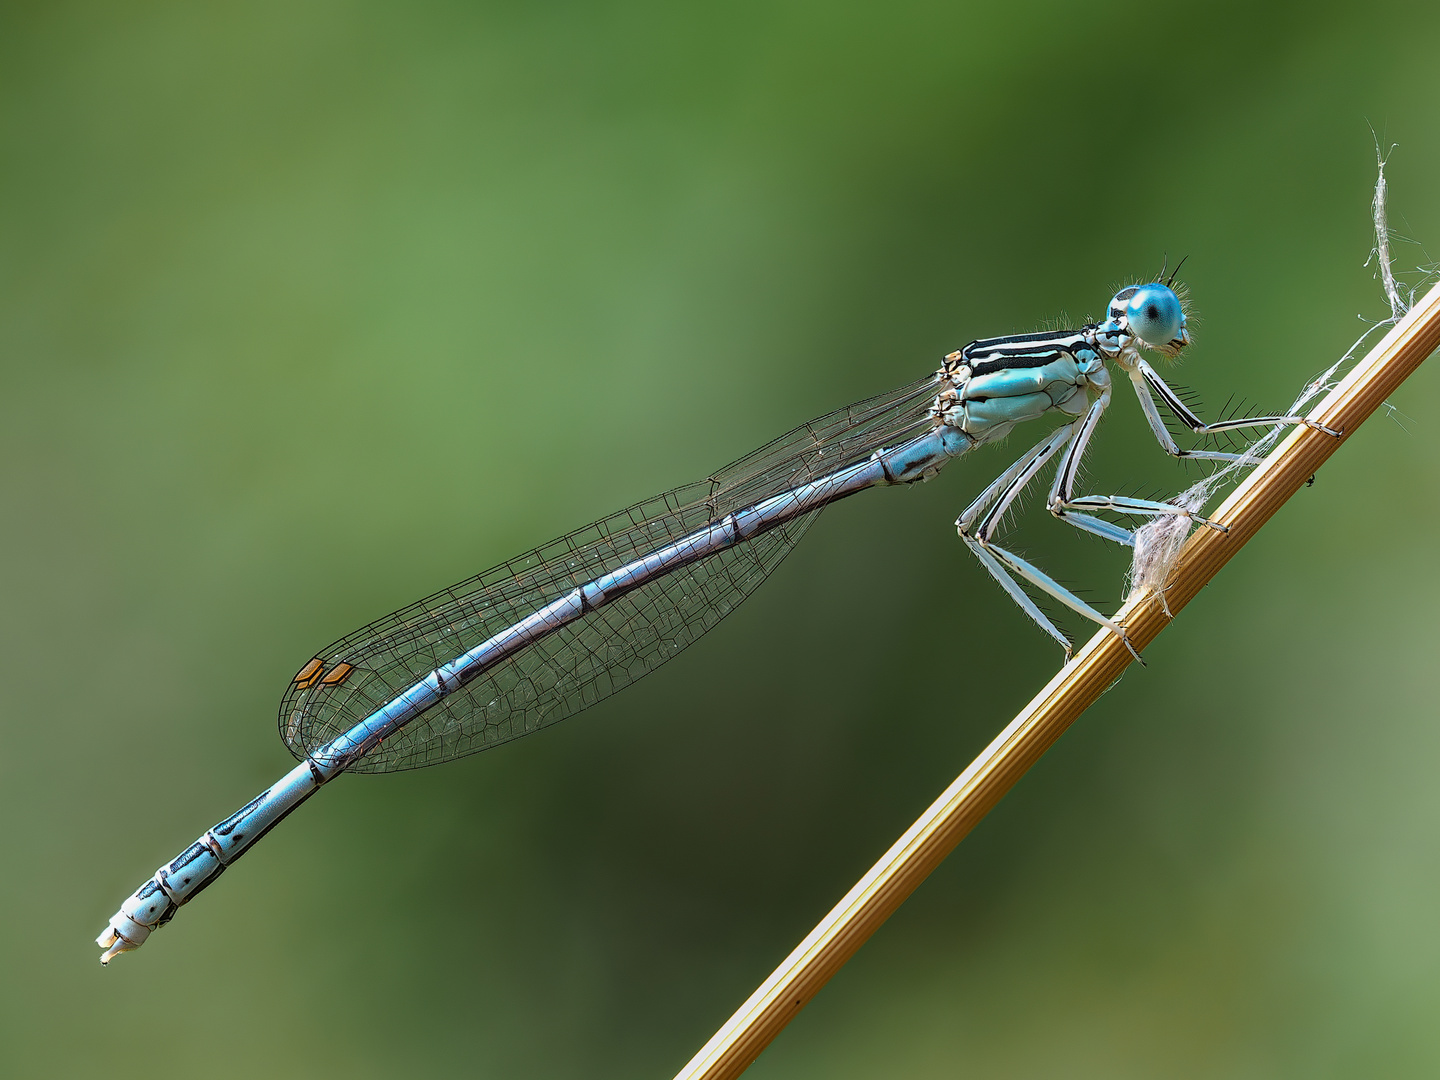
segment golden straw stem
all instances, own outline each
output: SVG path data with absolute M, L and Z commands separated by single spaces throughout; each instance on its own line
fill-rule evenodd
M 802 1008 L 1057 739 L 1124 671 L 1133 658 L 1118 637 L 1102 628 L 939 797 L 799 945 L 679 1073 L 676 1080 L 725 1080 L 739 1076 Z M 1170 611 L 1177 614 L 1440 343 L 1440 288 L 1437 284 L 1308 416 L 1343 435 L 1339 439 L 1307 427 L 1297 427 L 1223 503 L 1211 518 L 1229 528 L 1227 533 L 1201 527 L 1188 539 L 1164 592 Z M 1116 615 L 1138 648 L 1148 647 L 1170 620 L 1153 589 L 1130 598 Z

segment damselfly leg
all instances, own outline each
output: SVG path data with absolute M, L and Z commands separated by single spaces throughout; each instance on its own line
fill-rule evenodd
M 1252 427 L 1271 427 L 1279 425 L 1303 425 L 1338 438 L 1342 433 L 1301 416 L 1269 416 L 1240 418 L 1206 423 L 1187 407 L 1177 394 L 1143 358 L 1135 356 L 1130 364 L 1120 360 L 1127 370 L 1137 397 L 1153 434 L 1166 453 L 1176 458 L 1230 462 L 1243 460 L 1244 455 L 1217 451 L 1182 449 L 1174 441 L 1157 409 L 1152 390 L 1180 422 L 1198 436 Z
M 1083 418 L 1056 431 L 1033 447 L 983 492 L 957 519 L 956 526 L 961 539 L 1017 605 L 1064 649 L 1067 661 L 1074 649 L 1070 641 L 1015 580 L 1013 574 L 1074 611 L 1118 635 L 1137 660 L 1141 659 L 1122 627 L 1028 561 L 994 543 L 992 538 L 1011 504 L 1057 452 L 1067 449 L 1057 473 L 1057 487 L 1063 474 L 1074 472 L 1079 436 L 1087 438 L 1105 405 L 1098 399 Z M 1120 543 L 1133 543 L 1133 533 L 1086 515 L 1072 515 L 1069 523 Z

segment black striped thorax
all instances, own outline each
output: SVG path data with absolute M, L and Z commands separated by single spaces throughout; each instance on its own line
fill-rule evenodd
M 968 376 L 976 377 L 1004 370 L 1023 368 L 1040 368 L 1066 357 L 1073 358 L 1082 369 L 1101 359 L 1101 353 L 1096 344 L 1094 325 L 1088 325 L 1076 330 L 1027 333 L 975 340 L 961 350 L 945 357 L 942 373 L 953 376 L 965 369 Z

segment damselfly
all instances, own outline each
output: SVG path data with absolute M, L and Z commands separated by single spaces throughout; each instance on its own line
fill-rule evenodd
M 1125 288 L 1110 301 L 1104 321 L 1065 331 L 980 339 L 945 357 L 939 370 L 922 380 L 813 420 L 707 478 L 640 503 L 402 609 L 333 643 L 300 668 L 282 700 L 279 723 L 283 740 L 300 763 L 276 785 L 206 833 L 129 898 L 101 936 L 102 962 L 135 948 L 300 803 L 341 772 L 388 772 L 436 764 L 498 745 L 570 716 L 652 671 L 718 623 L 760 584 L 799 540 L 824 506 L 867 488 L 921 482 L 974 447 L 1005 437 L 1019 424 L 1053 415 L 1063 421 L 991 483 L 955 522 L 961 539 L 1027 615 L 1070 653 L 1070 643 L 1021 582 L 1125 638 L 1125 630 L 1037 567 L 995 543 L 998 527 L 1016 497 L 1058 456 L 1046 507 L 1059 519 L 1118 544 L 1133 545 L 1134 532 L 1096 516 L 1097 511 L 1138 518 L 1183 514 L 1204 528 L 1219 526 L 1170 502 L 1075 492 L 1080 461 L 1112 396 L 1110 363 L 1128 375 L 1155 438 L 1172 457 L 1236 461 L 1233 453 L 1180 449 L 1166 430 L 1155 398 L 1195 434 L 1312 421 L 1296 416 L 1259 416 L 1205 424 L 1140 355 L 1143 348 L 1173 357 L 1191 342 L 1172 279 Z

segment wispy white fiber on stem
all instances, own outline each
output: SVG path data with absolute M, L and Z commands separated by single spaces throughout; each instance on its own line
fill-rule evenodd
M 1388 185 L 1385 173 L 1389 152 L 1382 153 L 1377 139 L 1376 150 L 1378 176 L 1372 203 L 1373 222 L 1376 238 L 1376 246 L 1373 253 L 1381 279 L 1384 292 L 1392 312 L 1392 321 L 1397 320 L 1408 311 L 1408 304 L 1401 298 L 1394 274 L 1386 207 L 1388 194 Z

